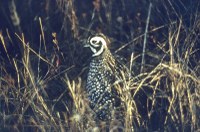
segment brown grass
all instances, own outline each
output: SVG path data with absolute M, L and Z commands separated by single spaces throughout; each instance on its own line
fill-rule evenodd
M 179 4 L 169 0 L 162 3 L 157 2 L 153 2 L 152 13 L 148 15 L 150 22 L 146 21 L 148 12 L 149 2 L 140 3 L 139 1 L 133 2 L 134 8 L 124 1 L 120 1 L 118 6 L 113 0 L 109 2 L 96 0 L 88 4 L 91 10 L 84 10 L 85 3 L 75 3 L 78 1 L 68 0 L 70 1 L 58 0 L 55 3 L 48 1 L 44 2 L 46 15 L 42 14 L 42 17 L 37 19 L 37 25 L 33 32 L 27 32 L 20 29 L 29 29 L 30 27 L 19 23 L 20 18 L 16 18 L 18 24 L 14 25 L 16 34 L 2 28 L 0 35 L 0 44 L 2 47 L 0 61 L 1 61 L 0 70 L 0 131 L 86 131 L 105 131 L 107 126 L 105 122 L 101 121 L 96 122 L 94 112 L 89 108 L 87 97 L 85 90 L 85 85 L 90 55 L 83 47 L 83 43 L 90 33 L 97 32 L 103 32 L 111 38 L 112 42 L 111 48 L 112 52 L 120 55 L 127 59 L 126 66 L 132 71 L 133 76 L 130 80 L 126 82 L 126 90 L 122 92 L 122 100 L 125 100 L 125 108 L 124 125 L 120 126 L 117 120 L 110 122 L 109 131 L 115 131 L 118 127 L 127 132 L 132 131 L 200 131 L 200 81 L 199 40 L 200 18 L 198 2 L 194 7 L 189 7 L 182 0 Z M 54 20 L 55 12 L 59 18 L 58 23 Z M 19 16 L 16 10 L 11 10 L 15 12 L 14 18 Z M 179 8 L 187 12 L 185 14 L 178 11 Z M 189 21 L 186 16 L 191 16 Z M 145 32 L 145 26 L 149 28 Z M 14 54 L 15 50 L 20 52 Z M 34 14 L 35 18 L 39 14 Z M 130 15 L 134 12 L 134 16 Z M 53 27 L 57 24 L 56 28 Z

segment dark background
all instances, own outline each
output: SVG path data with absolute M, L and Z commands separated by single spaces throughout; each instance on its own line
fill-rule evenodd
M 193 49 L 200 49 L 199 42 L 199 9 L 199 0 L 113 0 L 108 1 L 88 0 L 0 0 L 0 31 L 4 38 L 5 44 L 7 50 L 6 52 L 1 40 L 0 45 L 0 61 L 2 70 L 1 77 L 6 78 L 8 74 L 15 80 L 17 79 L 15 69 L 12 60 L 17 60 L 19 64 L 19 69 L 23 67 L 22 60 L 25 55 L 22 43 L 17 36 L 24 36 L 25 40 L 31 48 L 45 58 L 51 65 L 41 61 L 40 64 L 40 70 L 38 73 L 38 58 L 34 53 L 30 53 L 30 60 L 34 74 L 39 76 L 45 80 L 46 86 L 45 90 L 47 95 L 46 101 L 50 104 L 62 94 L 65 89 L 62 82 L 59 78 L 64 76 L 66 72 L 70 80 L 76 80 L 79 76 L 85 82 L 91 54 L 89 50 L 83 48 L 84 42 L 90 34 L 97 32 L 101 32 L 108 36 L 112 42 L 110 46 L 111 52 L 117 54 L 126 59 L 126 64 L 129 65 L 131 54 L 135 57 L 133 68 L 133 74 L 136 75 L 140 74 L 141 62 L 141 53 L 142 53 L 145 28 L 147 24 L 149 25 L 147 38 L 147 42 L 144 71 L 147 72 L 153 70 L 161 61 L 169 62 L 170 59 L 168 42 L 169 36 L 169 31 L 176 31 L 180 23 L 182 23 L 179 43 L 176 48 L 179 49 L 179 58 L 184 53 L 186 48 L 190 45 L 190 42 L 185 43 L 185 38 L 191 35 L 190 39 L 196 39 Z M 157 101 L 164 106 L 155 106 L 161 108 L 149 119 L 146 111 L 147 97 L 146 92 L 141 91 L 137 99 L 141 101 L 138 108 L 146 125 L 150 127 L 150 130 L 163 130 L 164 124 L 164 116 L 169 102 L 164 99 Z M 188 66 L 191 70 L 199 64 L 199 50 L 189 57 L 190 60 Z M 17 107 L 11 104 L 6 105 L 4 98 L 1 98 L 1 112 L 5 111 L 8 115 L 12 113 L 12 109 Z M 73 101 L 67 91 L 62 99 L 67 101 L 69 106 L 73 105 Z M 58 103 L 55 107 L 57 111 L 67 111 L 62 103 Z M 10 124 L 12 125 L 15 119 L 15 117 L 7 122 L 0 122 L 1 125 Z M 147 20 L 150 2 L 152 5 L 149 24 Z M 57 47 L 53 42 L 53 38 L 52 33 L 56 33 L 56 38 L 58 42 Z M 44 32 L 45 42 L 40 40 L 42 32 Z M 29 108 L 26 113 L 32 115 L 32 108 Z M 152 95 L 152 91 L 146 88 L 145 90 Z M 39 19 L 41 19 L 42 25 L 42 31 Z M 120 50 L 119 49 L 125 45 L 128 45 Z M 174 59 L 178 62 L 178 56 Z M 161 84 L 164 88 L 166 84 Z M 23 80 L 20 84 L 24 85 Z M 23 124 L 29 124 L 28 121 Z M 159 117 L 160 121 L 156 122 Z M 16 24 L 16 20 L 20 22 Z

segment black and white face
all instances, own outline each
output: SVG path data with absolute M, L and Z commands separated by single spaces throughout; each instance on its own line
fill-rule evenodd
M 90 48 L 93 53 L 92 57 L 93 55 L 93 57 L 98 56 L 102 54 L 104 51 L 106 47 L 107 49 L 107 43 L 106 38 L 105 36 L 101 34 L 97 34 L 97 35 L 92 36 L 88 38 L 88 42 L 87 42 L 88 44 L 84 46 L 86 47 L 90 47 Z

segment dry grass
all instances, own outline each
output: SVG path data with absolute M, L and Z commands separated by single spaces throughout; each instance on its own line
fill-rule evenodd
M 84 3 L 80 3 L 81 13 L 78 10 L 78 4 L 72 0 L 67 1 L 61 0 L 57 0 L 54 6 L 50 1 L 44 2 L 45 10 L 49 16 L 44 16 L 37 20 L 39 33 L 31 32 L 23 33 L 21 29 L 28 28 L 24 25 L 20 24 L 20 19 L 13 17 L 18 17 L 16 9 L 10 8 L 14 13 L 11 21 L 18 20 L 18 23 L 13 26 L 17 27 L 16 32 L 13 36 L 10 30 L 0 32 L 0 43 L 3 48 L 4 56 L 2 51 L 0 70 L 0 131 L 89 131 L 105 131 L 108 126 L 111 132 L 119 128 L 126 132 L 133 131 L 200 131 L 200 72 L 200 51 L 199 43 L 200 15 L 196 6 L 189 15 L 191 20 L 188 25 L 183 15 L 175 9 L 177 4 L 170 0 L 166 1 L 162 4 L 156 1 L 152 3 L 152 15 L 150 12 L 147 18 L 151 21 L 146 21 L 147 17 L 141 16 L 148 13 L 149 9 L 145 8 L 143 11 L 135 9 L 136 15 L 131 19 L 130 6 L 125 2 L 120 0 L 121 8 L 113 1 L 108 2 L 95 0 L 87 7 L 91 6 L 93 10 L 84 11 Z M 125 114 L 123 127 L 119 124 L 118 120 L 114 120 L 107 125 L 105 122 L 101 121 L 96 122 L 94 112 L 90 109 L 85 91 L 85 84 L 88 67 L 89 57 L 89 53 L 82 48 L 82 44 L 90 32 L 106 32 L 111 38 L 113 43 L 110 47 L 113 52 L 119 54 L 127 59 L 126 66 L 133 72 L 133 76 L 126 82 L 126 88 L 122 93 L 122 99 L 125 103 Z M 59 21 L 61 26 L 54 29 L 50 25 L 53 12 L 50 7 L 54 7 L 52 10 L 59 12 L 63 19 Z M 13 45 L 15 41 L 18 46 L 20 54 L 18 57 L 12 56 L 9 44 Z M 137 1 L 132 3 L 149 7 L 149 2 L 140 3 Z M 185 4 L 181 2 L 183 5 L 178 6 L 189 9 Z M 29 40 L 28 34 L 35 36 Z M 166 18 L 161 17 L 166 13 Z M 145 26 L 149 28 L 145 32 Z M 51 20 L 44 20 L 48 17 Z

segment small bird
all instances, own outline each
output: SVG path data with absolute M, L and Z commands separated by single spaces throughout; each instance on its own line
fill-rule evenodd
M 85 46 L 90 48 L 92 52 L 92 57 L 89 68 L 89 72 L 87 76 L 86 89 L 91 109 L 96 113 L 96 117 L 101 120 L 105 121 L 113 119 L 112 114 L 113 116 L 112 111 L 115 110 L 121 109 L 124 103 L 120 96 L 123 90 L 124 82 L 125 84 L 124 80 L 128 77 L 130 73 L 126 67 L 112 55 L 108 47 L 109 43 L 110 45 L 110 40 L 104 35 L 102 33 L 98 33 L 89 37 Z

